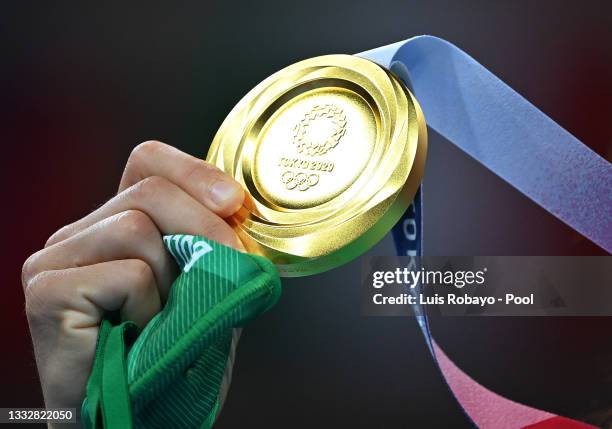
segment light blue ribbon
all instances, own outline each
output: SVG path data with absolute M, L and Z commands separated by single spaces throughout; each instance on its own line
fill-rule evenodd
M 587 147 L 459 48 L 444 40 L 430 36 L 420 36 L 358 54 L 394 71 L 410 85 L 425 114 L 427 125 L 549 212 L 607 251 L 612 253 L 612 165 Z
M 609 252 L 612 252 L 612 165 L 592 151 L 464 52 L 448 42 L 432 36 L 421 36 L 359 54 L 393 71 L 410 86 L 424 112 L 428 127 L 436 131 L 546 210 Z M 392 231 L 398 255 L 417 256 L 422 255 L 422 191 L 418 191 L 412 204 Z M 413 309 L 431 354 L 439 367 L 425 308 L 416 304 Z M 421 290 L 420 285 L 410 293 L 419 294 Z M 466 411 L 472 421 L 473 417 Z

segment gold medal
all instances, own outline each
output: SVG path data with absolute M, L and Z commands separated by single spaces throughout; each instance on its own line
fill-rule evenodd
M 232 110 L 219 129 L 212 143 L 207 159 L 243 184 L 250 194 L 242 209 L 229 220 L 249 252 L 265 256 L 274 262 L 283 276 L 292 277 L 318 273 L 340 265 L 363 253 L 385 236 L 409 205 L 422 180 L 427 146 L 426 123 L 417 101 L 397 77 L 373 62 L 351 55 L 329 55 L 304 60 L 275 73 L 251 90 Z

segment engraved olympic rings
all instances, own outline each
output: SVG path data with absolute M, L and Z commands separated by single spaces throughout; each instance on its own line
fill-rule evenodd
M 319 182 L 319 176 L 316 174 L 309 174 L 301 172 L 297 173 L 297 174 L 292 171 L 288 170 L 282 174 L 281 179 L 282 182 L 288 190 L 297 189 L 301 191 L 305 191 L 314 186 Z

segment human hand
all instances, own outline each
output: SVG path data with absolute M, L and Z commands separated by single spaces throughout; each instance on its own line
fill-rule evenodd
M 26 309 L 46 408 L 69 407 L 79 410 L 92 364 L 100 323 L 106 312 L 119 310 L 123 319 L 131 320 L 142 328 L 160 310 L 179 271 L 163 244 L 161 235 L 176 233 L 201 235 L 237 249 L 244 249 L 236 234 L 223 219 L 240 209 L 245 194 L 238 183 L 214 166 L 162 143 L 151 141 L 137 146 L 128 159 L 117 194 L 102 206 L 83 218 L 62 228 L 50 237 L 43 249 L 30 256 L 23 266 L 22 282 L 26 299 Z

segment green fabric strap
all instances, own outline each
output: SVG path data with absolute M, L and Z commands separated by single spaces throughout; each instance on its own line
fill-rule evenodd
M 101 322 L 92 373 L 87 385 L 87 400 L 85 404 L 91 417 L 89 429 L 117 429 L 121 428 L 128 429 L 132 428 L 132 417 L 127 378 L 126 351 L 127 351 L 126 342 L 130 343 L 139 329 L 131 322 L 127 321 L 115 326 L 111 322 L 108 317 Z
M 170 427 L 177 429 L 210 429 L 215 422 L 231 372 L 231 354 L 237 340 L 237 330 L 275 304 L 281 294 L 281 285 L 277 270 L 269 260 L 259 256 L 243 253 L 203 237 L 179 234 L 162 237 L 166 246 L 182 271 L 171 286 L 168 298 L 162 310 L 149 321 L 138 337 L 132 335 L 137 329 L 131 322 L 112 323 L 121 319 L 110 313 L 101 324 L 94 362 L 81 412 L 81 422 L 86 429 L 164 429 Z

